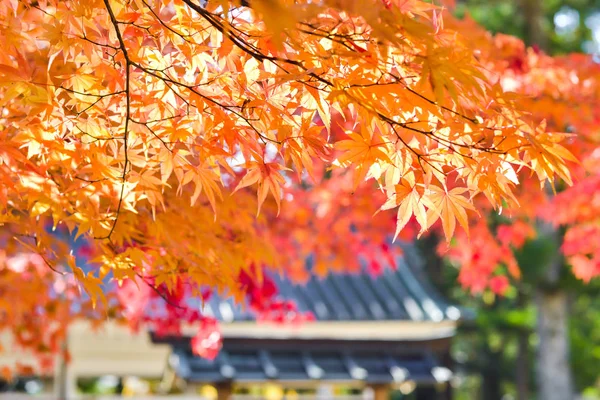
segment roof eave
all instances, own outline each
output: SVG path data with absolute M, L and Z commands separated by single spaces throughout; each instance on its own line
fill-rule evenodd
M 320 339 L 329 340 L 406 341 L 423 341 L 450 338 L 455 335 L 457 325 L 455 321 L 445 320 L 437 322 L 429 321 L 401 321 L 390 320 L 388 321 L 324 321 L 304 322 L 300 324 L 290 324 L 249 321 L 242 321 L 227 323 L 221 323 L 220 328 L 224 339 L 269 339 L 284 340 L 293 339 L 316 340 Z M 193 336 L 196 330 L 192 325 L 183 329 L 184 336 Z

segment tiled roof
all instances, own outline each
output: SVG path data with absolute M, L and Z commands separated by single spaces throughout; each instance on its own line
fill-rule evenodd
M 253 382 L 269 380 L 290 381 L 322 380 L 329 381 L 361 381 L 373 383 L 391 383 L 409 380 L 421 383 L 446 382 L 453 373 L 443 366 L 435 356 L 440 350 L 432 350 L 436 345 L 427 341 L 381 341 L 362 339 L 353 341 L 321 339 L 259 339 L 250 337 L 224 338 L 222 349 L 214 360 L 207 360 L 193 355 L 189 338 L 160 338 L 153 335 L 151 340 L 170 344 L 173 350 L 169 363 L 177 375 L 189 381 L 218 383 L 226 381 Z M 461 311 L 448 303 L 434 290 L 425 277 L 421 260 L 413 247 L 404 245 L 404 255 L 397 261 L 397 269 L 386 267 L 381 274 L 374 276 L 366 271 L 358 274 L 331 274 L 323 279 L 312 277 L 306 285 L 294 284 L 278 276 L 272 277 L 279 290 L 279 299 L 295 301 L 299 312 L 311 312 L 318 321 L 432 321 L 455 320 L 461 318 Z M 250 321 L 254 319 L 252 312 L 234 304 L 232 300 L 212 295 L 205 305 L 203 312 L 225 322 Z
M 323 279 L 314 276 L 305 284 L 294 284 L 279 276 L 272 276 L 279 290 L 278 298 L 293 301 L 300 312 L 311 312 L 318 321 L 354 321 L 397 320 L 430 321 L 456 320 L 461 317 L 461 311 L 444 300 L 429 283 L 423 275 L 422 268 L 419 264 L 420 258 L 412 246 L 405 246 L 404 255 L 397 260 L 397 268 L 386 267 L 380 275 L 374 276 L 366 271 L 358 274 L 334 273 Z M 232 300 L 212 296 L 202 309 L 205 314 L 226 322 L 254 320 L 254 314 L 247 308 L 234 304 Z

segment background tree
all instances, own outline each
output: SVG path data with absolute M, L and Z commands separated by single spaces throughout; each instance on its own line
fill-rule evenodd
M 578 214 L 577 209 L 592 200 L 585 192 L 591 189 L 597 170 L 587 161 L 581 169 L 574 191 L 569 190 L 557 197 L 527 199 L 526 203 L 536 204 L 538 209 L 522 208 L 521 221 L 490 217 L 482 230 L 489 239 L 498 241 L 494 248 L 503 249 L 507 244 L 515 248 L 516 260 L 502 260 L 505 266 L 517 260 L 524 273 L 510 299 L 495 304 L 491 310 L 484 304 L 481 309 L 487 317 L 479 321 L 494 322 L 490 327 L 495 338 L 496 348 L 507 358 L 520 372 L 515 376 L 514 371 L 497 369 L 486 376 L 496 381 L 502 376 L 517 382 L 517 392 L 520 398 L 528 398 L 527 377 L 530 332 L 525 321 L 532 320 L 526 316 L 536 309 L 539 344 L 536 353 L 535 365 L 538 371 L 538 380 L 541 398 L 571 398 L 570 359 L 589 358 L 570 354 L 568 332 L 569 297 L 584 291 L 573 278 L 557 249 L 562 245 L 565 232 L 576 243 L 563 245 L 563 253 L 571 256 L 570 261 L 577 276 L 586 281 L 596 275 L 596 267 L 579 252 L 591 257 L 593 245 L 584 250 L 581 246 L 582 235 L 577 233 L 584 229 L 589 240 L 590 228 L 596 224 L 593 220 L 574 217 L 567 219 L 560 214 Z M 533 96 L 530 109 L 540 119 L 545 118 L 559 130 L 569 130 L 577 134 L 572 149 L 585 160 L 596 150 L 597 124 L 594 119 L 598 108 L 597 89 L 587 90 L 597 85 L 588 80 L 584 86 L 553 88 L 554 84 L 540 75 L 567 74 L 572 62 L 581 62 L 582 56 L 563 58 L 563 65 L 539 63 L 540 56 L 535 49 L 529 51 L 529 55 L 523 56 L 524 47 L 517 51 L 500 53 L 510 67 L 505 80 L 513 90 L 520 90 Z M 499 259 L 484 257 L 480 260 L 467 260 L 461 257 L 461 264 L 480 264 L 487 271 L 493 270 Z M 510 336 L 516 336 L 517 352 L 510 354 L 511 347 L 505 352 L 499 344 L 512 340 Z M 556 230 L 538 222 L 540 218 L 559 224 L 572 224 Z M 516 316 L 506 308 L 523 307 L 521 322 L 516 326 Z M 594 378 L 583 384 L 579 378 L 578 389 L 594 384 Z M 499 398 L 500 392 L 488 393 L 484 398 Z M 482 290 L 481 282 L 471 281 L 475 290 Z M 533 300 L 537 306 L 528 312 L 527 304 Z M 483 246 L 477 250 L 472 247 L 474 256 L 481 253 Z M 498 388 L 497 384 L 487 384 L 487 388 Z M 515 235 L 520 240 L 516 243 L 510 243 Z M 535 83 L 548 86 L 535 88 Z M 571 103 L 565 110 L 564 102 Z M 578 197 L 582 201 L 573 204 Z M 506 282 L 498 287 L 506 288 Z M 540 2 L 540 8 L 547 4 Z M 470 278 L 477 278 L 476 272 Z M 506 20 L 505 26 L 511 26 Z M 560 47 L 553 50 L 560 52 Z M 479 354 L 490 354 L 484 351 Z
M 502 0 L 483 1 L 477 0 L 461 0 L 456 3 L 455 13 L 460 16 L 468 14 L 479 23 L 494 33 L 510 34 L 524 39 L 528 45 L 540 47 L 552 54 L 561 54 L 585 51 L 592 54 L 598 50 L 598 30 L 600 26 L 600 4 L 594 0 L 553 0 L 549 1 L 523 0 L 517 2 Z M 539 21 L 535 24 L 529 23 L 534 19 Z

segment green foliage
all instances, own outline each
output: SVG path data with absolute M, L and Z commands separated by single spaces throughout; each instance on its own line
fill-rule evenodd
M 469 1 L 459 2 L 456 10 L 456 14 L 461 17 L 468 13 L 471 17 L 484 26 L 492 33 L 503 33 L 523 37 L 523 32 L 524 21 L 522 17 L 518 12 L 519 7 L 517 2 L 513 1 L 506 1 L 498 0 L 494 1 L 476 0 L 467 0 Z M 510 21 L 509 25 L 506 21 Z
M 530 282 L 535 282 L 544 276 L 544 272 L 549 265 L 556 260 L 562 258 L 558 247 L 555 238 L 541 235 L 535 239 L 526 242 L 524 246 L 515 252 L 515 256 L 521 268 L 524 280 Z
M 548 51 L 553 54 L 560 54 L 583 51 L 584 43 L 593 39 L 592 31 L 586 24 L 587 19 L 600 11 L 600 1 L 596 0 L 544 0 L 539 3 L 543 6 L 544 18 L 542 27 L 549 40 Z M 527 39 L 527 22 L 524 17 L 520 1 L 502 0 L 467 0 L 458 3 L 456 13 L 461 16 L 468 13 L 478 22 L 494 33 L 504 33 Z M 566 12 L 571 12 L 579 17 L 572 28 L 565 30 L 559 29 L 555 23 L 555 16 Z

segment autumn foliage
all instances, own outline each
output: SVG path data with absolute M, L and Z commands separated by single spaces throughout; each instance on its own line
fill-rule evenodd
M 566 139 L 563 143 L 575 158 L 564 154 L 565 158 L 575 162 L 569 164 L 575 182 L 571 187 L 557 181 L 558 193 L 548 190 L 538 190 L 539 181 L 531 178 L 529 171 L 521 171 L 518 175 L 521 184 L 514 192 L 520 206 L 507 209 L 501 217 L 483 202 L 477 204 L 483 209 L 488 209 L 487 218 L 471 220 L 474 227 L 470 239 L 463 233 L 459 233 L 450 249 L 445 244 L 440 247 L 440 252 L 460 265 L 460 284 L 476 293 L 488 288 L 501 295 L 509 286 L 509 277 L 520 279 L 521 269 L 540 266 L 518 265 L 515 254 L 528 241 L 548 233 L 549 228 L 554 227 L 560 236 L 558 244 L 576 276 L 586 282 L 600 274 L 600 250 L 596 244 L 598 235 L 598 190 L 600 122 L 600 65 L 587 55 L 577 54 L 559 57 L 550 57 L 533 48 L 527 49 L 519 39 L 503 35 L 492 37 L 468 19 L 460 21 L 454 21 L 456 29 L 478 32 L 476 46 L 489 69 L 497 71 L 498 80 L 505 89 L 524 94 L 519 100 L 522 108 L 530 113 L 532 120 L 546 125 L 548 129 L 563 132 Z
M 284 272 L 296 281 L 306 278 L 305 258 L 314 257 L 313 273 L 324 274 L 332 270 L 358 270 L 363 259 L 376 271 L 398 253 L 389 241 L 394 235 L 409 239 L 437 226 L 447 238 L 467 236 L 471 224 L 472 245 L 455 255 L 465 266 L 462 284 L 504 287 L 506 282 L 479 268 L 505 263 L 515 277 L 519 269 L 502 248 L 516 244 L 532 233 L 515 221 L 498 240 L 476 222 L 487 210 L 511 210 L 519 222 L 533 219 L 546 183 L 572 182 L 567 163 L 576 159 L 565 146 L 566 128 L 580 130 L 593 144 L 597 68 L 586 57 L 554 59 L 525 48 L 518 40 L 500 36 L 493 38 L 472 23 L 452 20 L 440 7 L 418 0 L 257 0 L 242 4 L 218 0 L 125 0 L 11 1 L 0 2 L 0 150 L 1 268 L 2 327 L 37 338 L 32 342 L 18 340 L 41 355 L 58 347 L 38 315 L 54 323 L 58 338 L 73 318 L 108 315 L 146 323 L 156 322 L 156 306 L 165 308 L 175 331 L 179 322 L 201 322 L 208 327 L 196 342 L 210 344 L 211 324 L 187 301 L 218 293 L 244 300 L 280 320 L 293 307 L 274 301 L 264 269 Z M 586 215 L 549 211 L 558 223 L 583 221 Z M 577 250 L 573 264 L 596 263 L 597 253 Z M 579 158 L 594 160 L 594 151 L 582 142 L 571 149 Z M 469 283 L 469 272 L 485 277 L 483 282 Z M 478 242 L 483 247 L 478 259 L 473 249 Z M 575 113 L 568 112 L 574 103 L 582 105 Z M 563 193 L 550 202 L 558 207 Z M 18 297 L 19 306 L 5 302 Z M 577 184 L 572 190 L 590 191 Z M 583 177 L 586 164 L 576 170 Z M 73 251 L 73 240 L 83 244 Z

